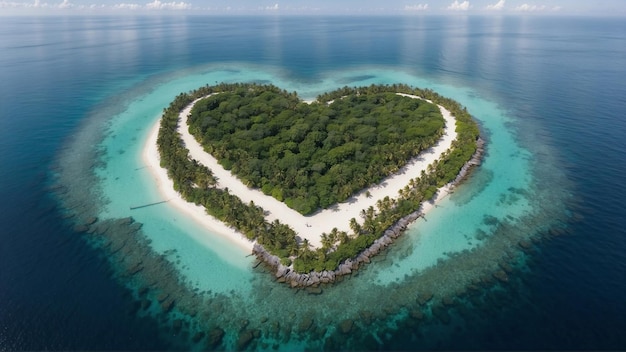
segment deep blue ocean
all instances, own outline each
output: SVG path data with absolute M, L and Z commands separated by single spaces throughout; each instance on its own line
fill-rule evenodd
M 243 330 L 257 328 L 261 336 L 240 346 L 255 349 L 349 348 L 354 349 L 500 349 L 511 350 L 560 349 L 626 349 L 626 25 L 621 18 L 501 17 L 225 17 L 176 16 L 122 17 L 44 17 L 0 17 L 0 350 L 127 350 L 235 348 Z M 491 184 L 508 182 L 528 185 L 526 189 L 513 189 L 497 208 L 511 220 L 472 245 L 490 249 L 482 262 L 463 251 L 468 264 L 460 267 L 460 258 L 421 263 L 423 270 L 411 277 L 406 258 L 430 246 L 425 234 L 412 233 L 370 269 L 314 298 L 282 288 L 246 262 L 241 269 L 220 259 L 221 248 L 182 252 L 188 240 L 170 240 L 162 233 L 177 233 L 193 226 L 158 222 L 168 208 L 137 214 L 152 253 L 141 259 L 144 264 L 175 247 L 179 257 L 163 255 L 159 265 L 173 269 L 166 275 L 150 277 L 146 268 L 139 278 L 123 273 L 121 252 L 129 258 L 138 251 L 127 242 L 121 251 L 114 251 L 116 237 L 105 246 L 75 226 L 84 215 L 126 217 L 125 190 L 141 183 L 140 195 L 151 195 L 151 185 L 138 177 L 125 183 L 124 176 L 137 170 L 121 169 L 133 161 L 146 130 L 177 93 L 219 81 L 268 81 L 310 98 L 333 87 L 402 82 L 434 89 L 465 104 L 483 126 L 489 147 L 485 162 L 453 202 L 459 207 L 480 195 Z M 333 310 L 368 304 L 369 278 L 397 276 L 421 285 L 436 273 L 449 288 L 464 269 L 470 283 L 473 273 L 496 264 L 487 262 L 503 244 L 496 238 L 515 232 L 516 240 L 526 232 L 532 239 L 529 251 L 510 245 L 502 255 L 513 261 L 509 284 L 475 283 L 469 293 L 458 291 L 454 308 L 429 306 L 424 321 L 406 318 L 413 307 L 401 304 L 373 312 L 374 319 L 362 313 L 347 337 L 334 329 Z M 220 325 L 226 332 L 222 343 L 211 347 L 198 332 Z M 203 295 L 212 295 L 205 311 L 187 315 L 184 305 Z M 160 312 L 155 296 L 164 291 L 177 303 L 172 311 Z M 296 326 L 304 314 L 298 304 L 308 306 L 314 327 L 304 332 Z M 404 293 L 409 284 L 394 277 L 386 287 Z M 194 265 L 205 268 L 210 279 L 198 279 Z M 125 136 L 122 127 L 132 125 L 138 136 Z M 239 311 L 242 302 L 259 305 L 258 309 Z M 272 333 L 273 313 L 283 324 Z M 246 283 L 222 281 L 220 273 Z M 499 150 L 517 150 L 516 154 L 500 157 Z M 323 299 L 341 293 L 333 306 Z M 282 311 L 269 301 L 281 296 Z M 263 290 L 266 302 L 248 291 Z M 432 280 L 434 292 L 447 292 Z M 172 327 L 176 318 L 183 319 L 182 327 Z M 138 287 L 151 287 L 147 297 Z M 518 197 L 529 199 L 516 207 Z M 445 216 L 445 208 L 432 216 Z

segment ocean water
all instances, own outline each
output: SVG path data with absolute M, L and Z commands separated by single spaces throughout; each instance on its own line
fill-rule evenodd
M 2 242 L 0 249 L 0 345 L 3 350 L 62 349 L 284 349 L 625 349 L 626 234 L 623 228 L 626 190 L 622 181 L 625 167 L 626 25 L 621 19 L 484 17 L 260 17 L 4 17 L 0 23 L 0 179 Z M 157 122 L 160 113 L 178 93 L 221 81 L 254 81 L 275 84 L 308 99 L 337 87 L 401 82 L 435 90 L 462 103 L 477 119 L 488 142 L 485 160 L 472 176 L 370 266 L 320 294 L 291 290 L 275 282 L 246 252 L 165 204 L 134 210 L 129 207 L 162 200 L 140 156 L 149 129 Z M 211 345 L 210 332 L 224 331 L 220 342 Z M 89 232 L 81 225 L 98 219 Z M 507 283 L 493 277 L 506 271 Z

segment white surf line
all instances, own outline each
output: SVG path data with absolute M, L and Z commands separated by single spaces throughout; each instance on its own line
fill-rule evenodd
M 247 187 L 235 176 L 221 166 L 213 156 L 205 152 L 203 148 L 189 132 L 187 121 L 192 108 L 197 101 L 204 98 L 199 98 L 186 107 L 179 115 L 180 120 L 178 130 L 191 158 L 208 167 L 218 179 L 218 188 L 228 188 L 231 193 L 237 196 L 245 203 L 253 201 L 255 205 L 262 207 L 269 214 L 265 217 L 270 222 L 277 219 L 282 223 L 289 225 L 302 240 L 306 238 L 313 247 L 321 247 L 321 234 L 330 232 L 333 228 L 350 233 L 349 220 L 354 218 L 361 224 L 363 220 L 360 216 L 361 211 L 375 205 L 377 201 L 386 197 L 397 198 L 399 190 L 409 184 L 410 180 L 420 176 L 422 171 L 427 171 L 427 167 L 438 159 L 444 152 L 450 148 L 457 135 L 455 129 L 455 119 L 449 111 L 442 106 L 438 105 L 445 121 L 444 134 L 434 146 L 424 151 L 414 158 L 397 173 L 386 178 L 378 184 L 363 190 L 351 197 L 350 201 L 336 204 L 330 208 L 322 210 L 308 216 L 304 216 L 273 197 L 263 194 L 260 190 Z M 416 96 L 402 94 L 400 95 L 422 99 Z M 370 197 L 365 196 L 369 190 Z

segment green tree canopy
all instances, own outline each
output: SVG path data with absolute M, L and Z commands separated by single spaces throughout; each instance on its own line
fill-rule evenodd
M 376 88 L 343 89 L 341 98 L 321 97 L 312 104 L 305 103 L 295 95 L 271 85 L 242 84 L 233 86 L 196 103 L 189 119 L 190 131 L 222 164 L 250 186 L 260 189 L 304 214 L 344 201 L 357 191 L 380 181 L 402 167 L 412 158 L 435 143 L 443 133 L 444 121 L 437 106 L 424 100 L 399 95 L 391 89 L 383 90 Z

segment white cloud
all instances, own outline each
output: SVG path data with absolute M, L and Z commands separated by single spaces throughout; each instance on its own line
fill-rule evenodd
M 505 0 L 499 0 L 496 4 L 492 4 L 487 6 L 486 9 L 489 10 L 501 10 L 503 9 L 505 4 Z
M 0 1 L 0 8 L 16 8 L 25 7 L 22 5 L 24 5 L 23 3 L 11 2 L 4 1 Z
M 143 9 L 152 10 L 184 10 L 192 8 L 191 4 L 183 2 L 162 2 L 159 0 L 155 0 L 151 2 L 142 5 L 135 3 L 121 3 L 110 6 L 114 9 L 123 10 L 139 10 Z
M 115 4 L 112 6 L 114 9 L 131 10 L 136 10 L 141 8 L 142 6 L 138 4 L 133 3 L 129 4 L 125 3 L 121 3 L 119 4 Z
M 183 2 L 162 2 L 159 0 L 155 0 L 144 5 L 133 3 L 121 3 L 109 5 L 83 4 L 76 5 L 68 0 L 64 0 L 60 3 L 52 4 L 38 0 L 34 0 L 34 2 L 20 2 L 0 0 L 0 8 L 27 9 L 55 9 L 76 11 L 87 10 L 93 10 L 95 9 L 102 10 L 110 9 L 117 10 L 186 10 L 192 8 L 191 4 Z
M 526 3 L 516 7 L 515 10 L 515 11 L 524 12 L 530 12 L 543 11 L 547 8 L 546 7 L 545 5 L 530 5 Z
M 407 5 L 405 6 L 405 10 L 412 11 L 424 11 L 428 10 L 428 4 L 419 4 L 415 5 Z
M 165 3 L 158 0 L 154 0 L 154 1 L 145 5 L 145 8 L 149 9 L 164 10 L 164 9 L 171 10 L 180 10 L 191 9 L 191 5 L 182 1 L 177 3 L 178 2 L 165 2 Z
M 266 5 L 265 10 L 272 11 L 277 11 L 279 9 L 279 5 L 280 4 L 276 3 L 275 4 L 271 6 L 267 6 Z
M 446 8 L 449 10 L 458 11 L 466 11 L 470 8 L 470 4 L 467 0 L 460 3 L 459 4 L 458 0 L 456 0 Z
M 40 0 L 36 0 L 33 2 L 24 2 L 4 1 L 0 1 L 0 8 L 25 9 L 63 9 L 78 8 L 82 8 L 82 6 L 76 6 L 68 0 L 64 0 L 60 3 L 56 4 L 50 4 L 46 2 L 41 2 Z

